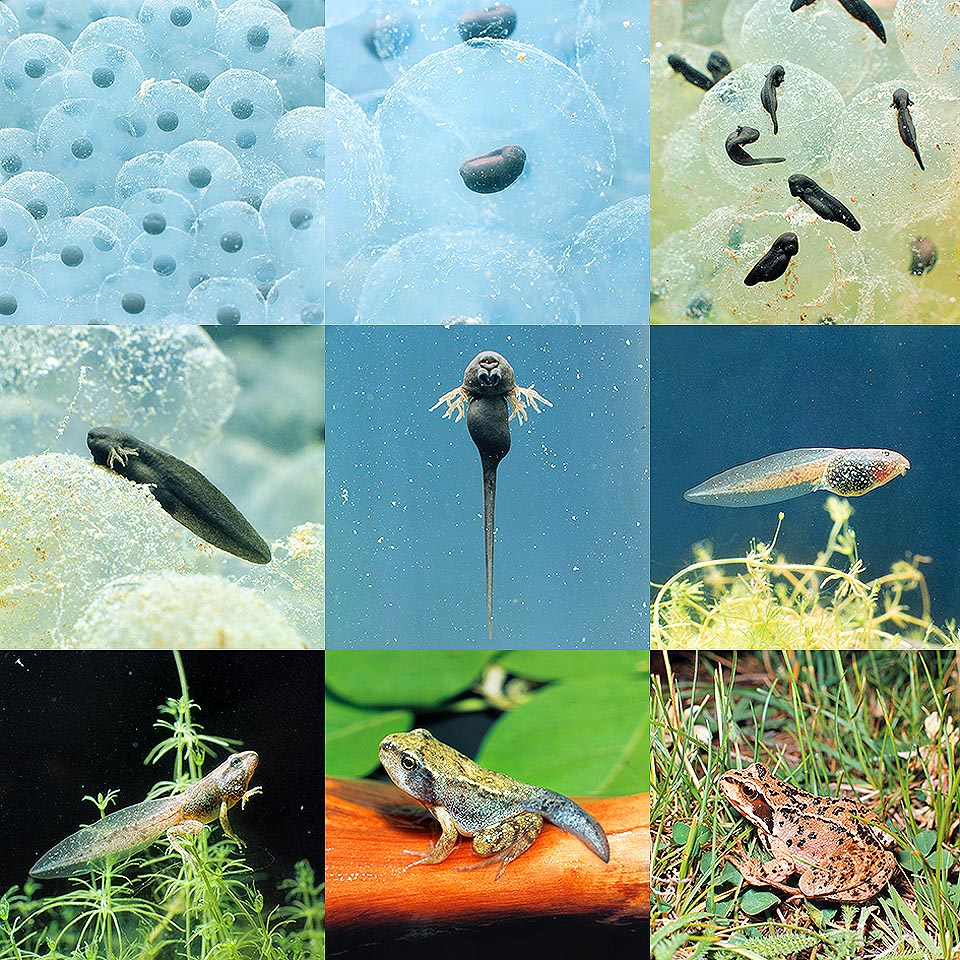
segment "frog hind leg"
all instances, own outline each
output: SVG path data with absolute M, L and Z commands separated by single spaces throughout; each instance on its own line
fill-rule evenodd
M 473 849 L 480 856 L 488 858 L 488 862 L 500 862 L 500 867 L 495 879 L 499 879 L 508 863 L 516 859 L 532 845 L 540 834 L 544 820 L 539 814 L 525 811 L 495 826 L 481 830 L 473 837 Z
M 168 828 L 166 832 L 166 836 L 172 848 L 180 855 L 185 863 L 188 859 L 189 855 L 185 847 L 180 843 L 179 838 L 187 836 L 195 836 L 202 833 L 205 825 L 200 821 L 193 819 L 187 819 Z
M 853 841 L 847 841 L 839 847 L 831 865 L 827 867 L 812 867 L 801 875 L 799 881 L 800 892 L 809 899 L 823 899 L 844 903 L 864 903 L 874 898 L 886 885 L 896 866 L 896 858 L 887 850 L 881 855 L 864 854 L 864 848 Z

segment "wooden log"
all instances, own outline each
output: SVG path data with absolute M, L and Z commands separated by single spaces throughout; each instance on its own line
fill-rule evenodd
M 497 877 L 499 866 L 478 858 L 465 838 L 445 862 L 405 869 L 428 850 L 439 834 L 439 825 L 422 806 L 389 783 L 326 778 L 326 923 L 329 930 L 415 923 L 443 926 L 534 916 L 583 916 L 611 922 L 634 920 L 649 916 L 649 880 L 650 844 L 648 795 L 577 801 L 603 824 L 611 845 L 610 863 L 604 863 L 575 837 L 548 823 L 535 843 Z

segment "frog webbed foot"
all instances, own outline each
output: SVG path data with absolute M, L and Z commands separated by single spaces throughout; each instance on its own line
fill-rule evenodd
M 549 407 L 554 406 L 551 402 L 542 396 L 532 387 L 523 387 L 517 386 L 506 396 L 511 408 L 510 419 L 516 416 L 519 424 L 523 424 L 529 415 L 527 411 L 527 402 L 539 413 L 543 411 L 539 408 L 538 401 Z
M 793 861 L 783 858 L 776 858 L 762 863 L 756 859 L 745 855 L 741 845 L 738 841 L 736 854 L 727 853 L 724 859 L 733 864 L 747 884 L 757 886 L 766 886 L 794 896 L 800 895 L 797 885 L 785 882 L 797 873 L 797 867 Z
M 469 401 L 469 395 L 462 386 L 458 386 L 457 388 L 440 397 L 436 403 L 430 408 L 429 412 L 436 410 L 441 404 L 446 403 L 447 408 L 442 418 L 451 418 L 455 412 L 456 414 L 455 422 L 459 422 L 464 417 L 466 408 Z

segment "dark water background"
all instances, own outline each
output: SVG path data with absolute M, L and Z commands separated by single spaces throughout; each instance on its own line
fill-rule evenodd
M 831 523 L 823 508 L 827 494 L 820 492 L 779 504 L 735 509 L 689 503 L 682 499 L 683 491 L 730 467 L 780 451 L 804 447 L 885 447 L 900 451 L 912 464 L 907 474 L 851 502 L 856 511 L 851 521 L 869 580 L 886 573 L 892 563 L 918 553 L 934 559 L 922 567 L 930 588 L 935 622 L 960 617 L 960 549 L 957 526 L 960 480 L 957 416 L 960 405 L 960 331 L 955 328 L 880 327 L 750 328 L 728 326 L 709 328 L 656 327 L 652 331 L 652 401 L 651 565 L 653 581 L 660 583 L 692 560 L 691 547 L 696 541 L 711 539 L 716 557 L 743 555 L 753 537 L 770 543 L 780 510 L 787 514 L 776 545 L 794 562 L 811 562 L 826 543 Z

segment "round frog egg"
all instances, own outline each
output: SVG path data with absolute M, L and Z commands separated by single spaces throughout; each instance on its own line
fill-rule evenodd
M 190 202 L 180 194 L 166 188 L 149 188 L 133 194 L 123 201 L 121 209 L 136 225 L 138 230 L 151 235 L 159 235 L 169 227 L 185 232 L 192 231 L 196 216 L 196 211 Z
M 13 127 L 0 128 L 0 182 L 4 181 L 15 175 L 28 170 L 36 170 L 42 165 L 36 150 L 36 136 L 29 130 Z
M 533 247 L 509 235 L 480 230 L 458 232 L 435 230 L 409 236 L 384 253 L 369 272 L 360 297 L 354 322 L 386 324 L 571 324 L 576 322 L 576 311 L 572 295 L 543 256 Z
M 187 299 L 186 312 L 196 323 L 230 326 L 240 324 L 262 324 L 265 319 L 265 304 L 258 288 L 249 280 L 238 278 L 212 278 L 199 283 L 190 293 Z
M 119 111 L 130 107 L 140 90 L 144 80 L 143 70 L 133 53 L 115 44 L 100 43 L 88 45 L 73 52 L 65 68 L 64 86 L 68 96 L 93 99 L 106 109 Z
M 229 60 L 212 49 L 198 50 L 189 46 L 179 46 L 165 51 L 164 64 L 167 74 L 187 85 L 194 92 L 202 95 L 214 78 L 230 67 Z
M 649 197 L 643 196 L 622 201 L 592 218 L 563 254 L 557 271 L 559 278 L 575 291 L 580 312 L 580 322 L 586 324 L 617 324 L 636 316 L 649 288 L 648 242 L 650 210 Z
M 163 277 L 153 269 L 130 265 L 124 267 L 104 280 L 96 294 L 96 308 L 104 323 L 132 324 L 159 323 L 164 321 L 168 314 L 181 310 L 186 294 L 186 289 L 179 278 Z
M 23 267 L 29 263 L 34 244 L 40 232 L 36 220 L 21 204 L 9 199 L 0 197 L 0 265 Z
M 113 183 L 123 163 L 138 152 L 138 141 L 125 118 L 104 118 L 102 108 L 97 102 L 87 99 L 73 99 L 63 101 L 47 113 L 38 128 L 37 147 L 47 170 L 55 170 L 83 207 L 110 202 L 114 197 Z
M 204 136 L 221 144 L 238 156 L 270 156 L 272 151 L 271 139 L 277 122 L 283 112 L 283 101 L 276 84 L 255 71 L 231 69 L 223 73 L 211 82 L 203 97 Z
M 277 258 L 282 274 L 301 267 L 310 268 L 324 260 L 324 243 L 323 180 L 307 177 L 294 177 L 282 181 L 268 191 L 260 207 L 260 211 L 270 251 Z
M 5 264 L 0 264 L 0 324 L 44 324 L 52 322 L 55 318 L 56 304 L 51 302 L 34 277 L 27 272 Z
M 46 285 L 60 297 L 70 300 L 79 300 L 96 292 L 105 278 L 120 268 L 122 261 L 122 254 L 119 238 L 105 227 L 93 220 L 81 216 L 64 218 L 51 223 L 37 240 L 32 251 L 31 270 L 34 276 L 43 278 Z
M 273 324 L 322 324 L 324 320 L 324 280 L 317 272 L 306 268 L 292 271 L 279 279 L 272 287 L 266 299 L 267 322 Z
M 323 27 L 315 27 L 310 29 L 306 29 L 294 39 L 289 55 L 286 59 L 276 79 L 282 93 L 284 105 L 288 110 L 303 106 L 322 106 L 324 78 L 325 33 Z
M 203 137 L 202 101 L 200 96 L 179 80 L 146 81 L 136 98 L 133 115 L 142 122 L 143 135 L 139 139 L 139 152 L 155 149 L 170 152 L 182 144 Z
M 194 230 L 197 258 L 212 277 L 241 275 L 243 264 L 252 258 L 266 255 L 268 251 L 263 223 L 259 213 L 247 203 L 240 201 L 228 201 L 210 207 L 199 214 Z
M 309 176 L 325 178 L 325 110 L 321 107 L 302 107 L 287 112 L 276 122 L 271 150 L 288 176 Z M 350 130 L 362 133 L 361 142 L 352 146 L 358 151 L 368 146 L 376 152 L 375 137 L 368 136 L 370 129 L 368 121 L 364 127 L 355 114 L 345 119 L 344 113 L 353 113 L 343 102 L 346 98 L 341 94 L 339 99 L 328 87 L 328 109 L 332 111 L 331 118 L 336 125 L 337 135 L 345 133 L 340 124 L 345 121 Z M 331 157 L 335 159 L 340 156 L 336 152 L 337 138 L 332 136 Z M 332 92 L 333 102 L 329 101 Z
M 159 52 L 150 46 L 140 24 L 123 16 L 107 16 L 90 23 L 83 29 L 71 46 L 72 53 L 77 53 L 86 47 L 107 44 L 115 45 L 130 51 L 137 60 L 145 76 L 158 76 L 162 68 L 162 59 Z
M 236 0 L 220 12 L 215 35 L 215 49 L 231 61 L 232 66 L 261 72 L 272 77 L 279 72 L 290 49 L 297 31 L 291 26 L 287 17 L 276 5 L 268 0 Z
M 70 52 L 62 42 L 44 33 L 25 33 L 7 46 L 0 61 L 0 77 L 7 94 L 25 103 L 30 102 L 40 84 L 47 78 L 61 70 L 70 58 Z
M 10 178 L 0 189 L 0 196 L 16 201 L 28 211 L 38 223 L 42 225 L 56 219 L 76 214 L 76 205 L 67 186 L 58 178 L 43 171 L 28 171 Z
M 919 78 L 955 97 L 960 97 L 960 8 L 947 0 L 899 0 L 893 12 L 897 38 L 905 58 Z
M 128 245 L 139 235 L 140 230 L 129 216 L 113 205 L 104 205 L 88 208 L 83 211 L 83 216 L 93 220 L 105 227 L 119 239 L 121 249 L 125 250 Z
M 165 165 L 163 185 L 184 196 L 199 210 L 237 197 L 243 178 L 242 168 L 232 154 L 222 146 L 211 141 L 201 140 L 189 142 L 178 147 L 168 155 L 169 164 Z
M 151 269 L 160 277 L 175 280 L 181 289 L 189 289 L 191 276 L 195 275 L 201 268 L 201 261 L 197 258 L 194 238 L 185 232 L 173 227 L 169 227 L 158 233 L 145 232 L 132 241 L 126 250 L 125 261 L 129 265 Z
M 574 224 L 601 210 L 613 175 L 614 147 L 609 125 L 597 98 L 573 71 L 535 48 L 505 40 L 476 40 L 436 53 L 410 68 L 389 90 L 376 114 L 388 186 L 388 215 L 407 232 L 441 226 L 475 227 L 480 224 L 508 231 L 521 227 L 531 243 L 542 245 L 566 238 Z M 469 190 L 459 172 L 462 164 L 506 145 L 517 145 L 526 153 L 523 174 L 506 189 L 489 195 Z
M 56 0 L 5 0 L 3 7 L 9 7 L 19 23 L 22 35 L 32 32 L 42 33 L 53 37 L 66 44 L 71 44 L 88 20 L 87 12 L 82 4 L 63 3 Z
M 137 18 L 147 40 L 157 53 L 163 55 L 171 46 L 186 45 L 201 49 L 212 46 L 218 20 L 218 7 L 212 0 L 145 0 L 140 6 Z

